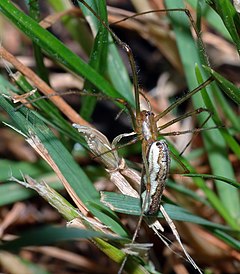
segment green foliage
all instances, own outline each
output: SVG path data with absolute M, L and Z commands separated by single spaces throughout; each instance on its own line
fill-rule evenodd
M 217 83 L 210 84 L 206 89 L 192 97 L 192 103 L 195 109 L 202 107 L 208 108 L 213 114 L 211 118 L 207 123 L 207 127 L 218 126 L 216 130 L 202 132 L 203 148 L 210 164 L 211 176 L 198 174 L 186 158 L 180 157 L 181 161 L 189 168 L 194 183 L 204 194 L 204 198 L 183 185 L 178 185 L 172 181 L 167 185 L 183 197 L 190 198 L 212 210 L 225 221 L 224 225 L 213 222 L 191 213 L 180 205 L 174 205 L 171 201 L 166 204 L 170 216 L 175 220 L 197 223 L 232 247 L 239 248 L 239 236 L 235 237 L 240 225 L 240 202 L 237 182 L 232 164 L 228 156 L 228 150 L 240 159 L 240 149 L 234 134 L 240 131 L 238 117 L 231 108 L 231 104 L 239 104 L 239 89 L 222 76 L 211 69 L 200 46 L 195 43 L 190 30 L 191 26 L 185 13 L 181 11 L 168 13 L 174 31 L 179 52 L 189 90 L 196 88 L 203 80 L 210 76 L 214 78 Z M 50 243 L 57 241 L 75 238 L 94 238 L 99 248 L 113 260 L 120 264 L 124 257 L 124 252 L 120 250 L 119 237 L 127 237 L 127 233 L 118 217 L 114 211 L 134 215 L 140 215 L 140 204 L 139 200 L 117 194 L 106 193 L 106 202 L 112 205 L 113 211 L 100 202 L 100 197 L 91 180 L 77 163 L 69 151 L 76 141 L 86 148 L 86 143 L 55 106 L 47 100 L 42 99 L 33 104 L 39 111 L 31 110 L 24 106 L 16 111 L 13 103 L 1 94 L 0 101 L 0 106 L 5 114 L 1 120 L 26 138 L 36 137 L 44 146 L 53 160 L 57 168 L 79 199 L 89 211 L 94 216 L 119 236 L 117 239 L 109 236 L 111 243 L 105 241 L 107 235 L 94 231 L 96 227 L 87 227 L 87 231 L 50 228 L 45 228 L 33 233 L 31 238 L 23 237 L 2 247 L 11 250 L 24 246 Z M 90 11 L 84 7 L 83 12 L 94 33 L 92 51 L 89 50 L 91 32 L 86 34 L 86 39 L 82 38 L 76 30 L 78 19 L 69 15 L 63 18 L 63 24 L 77 43 L 83 43 L 82 47 L 89 51 L 90 55 L 89 62 L 85 62 L 49 31 L 44 29 L 36 22 L 38 18 L 38 10 L 32 10 L 32 16 L 28 16 L 9 1 L 0 0 L 0 13 L 31 40 L 34 47 L 39 74 L 44 80 L 48 82 L 48 73 L 42 61 L 45 54 L 54 61 L 72 74 L 85 79 L 85 92 L 101 93 L 112 98 L 122 98 L 134 107 L 130 81 L 113 39 L 108 31 Z M 4 183 L 0 185 L 0 205 L 2 206 L 26 199 L 36 194 L 13 183 L 7 182 L 11 174 L 21 180 L 21 174 L 18 170 L 40 180 L 52 173 L 51 169 L 41 161 L 32 164 L 24 162 L 16 162 L 0 159 L 0 178 Z M 197 10 L 198 17 L 204 16 L 212 26 L 219 26 L 215 19 L 226 25 L 226 29 L 222 28 L 217 29 L 226 37 L 234 42 L 239 52 L 239 35 L 237 31 L 239 24 L 239 18 L 229 1 L 210 1 L 214 10 L 207 4 L 203 2 L 204 8 L 200 11 L 196 1 L 189 1 Z M 0 83 L 1 93 L 6 95 L 11 90 L 19 94 L 30 91 L 34 88 L 22 75 L 15 87 L 0 76 Z M 95 104 L 95 98 L 84 96 L 83 105 L 81 112 L 87 119 L 91 119 Z M 148 273 L 142 261 L 131 258 L 126 266 L 130 273 Z M 102 20 L 107 23 L 107 17 L 105 1 L 93 1 L 88 1 Z M 223 128 L 218 114 L 219 109 L 216 105 L 220 107 L 229 122 L 230 130 Z M 55 9 L 60 7 L 66 10 L 66 1 L 62 0 L 52 1 L 47 3 Z M 184 8 L 180 1 L 165 1 L 167 8 Z M 212 178 L 216 187 L 216 192 L 206 185 L 205 178 Z M 58 190 L 62 188 L 56 179 L 54 188 Z M 202 115 L 198 121 L 200 126 L 205 121 Z M 60 134 L 56 136 L 52 133 L 52 128 L 56 129 Z M 171 145 L 173 153 L 178 154 L 177 150 Z M 229 98 L 224 97 L 222 90 L 227 94 Z M 135 268 L 131 270 L 131 263 L 135 264 Z M 39 94 L 32 98 L 40 98 Z M 42 238 L 47 241 L 40 242 Z

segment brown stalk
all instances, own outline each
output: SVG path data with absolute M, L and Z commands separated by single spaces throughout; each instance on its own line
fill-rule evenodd
M 34 86 L 46 96 L 49 96 L 49 99 L 50 100 L 56 105 L 63 114 L 67 116 L 69 120 L 73 123 L 81 124 L 82 125 L 91 126 L 88 122 L 81 117 L 78 113 L 73 110 L 71 106 L 66 103 L 62 98 L 57 95 L 55 96 L 51 96 L 49 95 L 56 94 L 56 91 L 54 90 L 50 87 L 38 76 L 30 69 L 27 67 L 16 58 L 3 47 L 0 47 L 0 56 L 10 63 L 19 71 L 25 76 L 33 82 Z

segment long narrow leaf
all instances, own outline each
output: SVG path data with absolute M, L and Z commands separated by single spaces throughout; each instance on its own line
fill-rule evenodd
M 31 231 L 27 231 L 22 234 L 20 238 L 0 245 L 0 249 L 10 251 L 18 251 L 20 248 L 28 246 L 33 246 L 31 245 L 38 246 L 47 245 L 62 241 L 71 240 L 79 238 L 83 239 L 87 239 L 95 237 L 109 238 L 113 238 L 113 236 L 106 235 L 102 233 L 94 231 L 78 229 L 76 228 L 54 227 L 49 226 L 45 226 Z
M 123 95 L 121 96 L 118 91 L 114 88 L 100 75 L 90 66 L 83 61 L 75 54 L 71 51 L 61 42 L 53 35 L 49 32 L 38 25 L 33 19 L 29 17 L 14 6 L 11 2 L 6 0 L 2 0 L 0 3 L 0 12 L 2 13 L 23 32 L 38 45 L 43 48 L 45 52 L 55 60 L 70 70 L 78 75 L 81 75 L 87 79 L 103 92 L 110 96 L 119 98 L 125 96 Z M 129 102 L 133 105 L 133 100 Z
M 2 95 L 0 98 L 0 106 L 6 111 L 13 121 L 16 127 L 26 136 L 31 137 L 30 133 L 35 135 L 42 143 L 57 166 L 59 170 L 64 177 L 70 185 L 76 194 L 81 200 L 85 205 L 90 201 L 94 201 L 99 204 L 99 195 L 98 193 L 86 175 L 73 159 L 71 155 L 58 139 L 57 139 L 44 123 L 35 116 L 33 112 L 22 107 L 19 111 L 15 112 L 13 107 Z M 94 207 L 91 209 L 96 214 L 98 218 L 106 224 L 111 226 L 113 230 L 120 235 L 124 235 L 126 233 L 119 224 L 107 215 L 100 211 L 96 211 Z M 106 209 L 106 213 L 109 212 L 109 216 L 113 214 Z
M 180 55 L 181 56 L 189 89 L 191 90 L 199 85 L 198 84 L 195 74 L 195 64 L 197 63 L 199 67 L 201 67 L 200 54 L 201 50 L 198 50 L 191 34 L 189 21 L 181 12 L 169 14 L 175 32 Z M 226 145 L 219 131 L 215 130 L 216 131 L 206 131 L 202 133 L 206 151 L 212 151 L 208 155 L 213 174 L 225 176 L 235 180 L 232 166 L 228 159 L 226 152 L 227 150 Z M 224 218 L 233 228 L 237 228 L 238 226 L 236 219 L 239 214 L 240 203 L 238 193 L 234 187 L 216 181 L 216 183 L 221 201 L 221 205 L 216 204 L 214 200 L 209 200 Z M 193 96 L 193 103 L 195 108 L 204 107 L 205 105 L 201 96 L 202 95 L 198 93 Z M 176 8 L 176 4 L 180 8 L 184 8 L 182 1 L 178 1 L 178 3 L 171 1 L 165 1 L 168 8 Z M 211 121 L 206 124 L 210 127 L 216 125 Z M 188 49 L 188 58 L 185 58 L 186 49 Z M 203 123 L 203 119 L 199 116 L 200 124 Z M 209 91 L 207 95 L 211 95 Z
M 140 200 L 129 196 L 123 196 L 125 195 L 109 192 L 102 192 L 102 201 L 107 205 L 114 209 L 114 211 L 126 214 L 135 215 L 139 216 L 141 213 Z M 229 227 L 219 224 L 214 223 L 197 216 L 178 206 L 170 204 L 164 203 L 164 207 L 171 219 L 174 220 L 194 223 L 213 228 L 216 228 L 228 231 L 232 230 Z M 158 218 L 164 218 L 159 210 Z

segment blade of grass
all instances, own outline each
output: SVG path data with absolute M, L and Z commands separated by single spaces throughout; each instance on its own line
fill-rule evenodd
M 86 26 L 85 22 L 82 22 L 81 18 L 75 16 L 67 15 L 61 18 L 61 21 L 72 37 L 74 41 L 75 41 L 79 44 L 80 44 L 86 54 L 89 55 L 91 51 L 93 40 L 92 36 L 89 31 L 88 27 Z M 60 0 L 48 0 L 47 2 L 51 5 L 52 9 L 56 12 L 60 12 L 73 8 L 73 7 L 70 3 L 70 1 Z
M 64 198 L 58 193 L 46 184 L 43 182 L 38 182 L 28 176 L 25 176 L 26 181 L 20 181 L 12 177 L 12 180 L 25 186 L 33 189 L 39 193 L 49 204 L 59 211 L 59 212 L 67 221 L 71 221 L 75 219 L 80 219 L 85 226 L 87 230 L 80 230 L 75 228 L 81 238 L 91 238 L 93 243 L 99 248 L 114 261 L 118 263 L 121 263 L 125 255 L 123 251 L 118 249 L 104 240 L 102 238 L 109 238 L 113 241 L 119 241 L 125 240 L 118 237 L 114 237 L 111 235 L 101 233 L 103 232 L 98 232 L 99 228 L 96 223 L 89 221 L 86 217 L 81 215 L 79 211 L 75 208 Z M 21 248 L 26 245 L 39 245 L 52 244 L 52 235 L 46 234 L 45 228 L 38 230 L 40 229 L 30 231 L 30 236 L 31 240 L 24 235 L 19 239 L 15 243 L 15 241 L 9 243 L 10 246 Z M 143 267 L 130 258 L 129 259 L 131 268 L 128 267 L 130 273 L 148 273 Z M 65 228 L 63 232 L 61 232 L 59 236 L 59 231 L 57 231 L 57 235 L 55 235 L 54 242 L 58 242 L 62 240 L 67 240 L 72 239 L 72 235 L 69 236 L 65 235 L 64 231 L 71 233 L 71 227 L 70 231 Z M 38 237 L 43 238 L 39 243 Z M 34 236 L 31 239 L 31 234 Z M 75 234 L 73 238 L 76 238 Z M 102 237 L 100 238 L 95 238 L 97 237 Z M 37 240 L 34 238 L 37 237 Z
M 240 89 L 238 88 L 232 83 L 226 79 L 218 73 L 216 72 L 212 69 L 208 67 L 204 66 L 204 69 L 214 77 L 214 78 L 219 84 L 220 89 L 233 101 L 237 104 L 240 105 Z
M 238 52 L 240 55 L 240 36 L 239 38 L 240 21 L 239 14 L 238 14 L 233 6 L 230 1 L 226 0 L 206 0 L 206 3 L 210 5 L 217 13 L 221 18 L 224 23 L 236 46 Z
M 99 74 L 104 75 L 106 74 L 108 47 L 108 32 L 106 28 L 102 24 L 98 24 L 97 34 L 94 40 L 94 43 L 90 57 L 89 65 L 95 69 Z M 97 97 L 84 97 L 80 113 L 81 117 L 82 115 L 87 121 L 91 117 L 96 103 Z M 104 22 L 107 22 L 107 14 L 106 5 L 104 1 L 98 2 L 94 2 L 95 6 L 92 6 L 97 14 L 101 17 Z M 89 92 L 100 92 L 95 90 L 93 85 L 89 82 L 85 82 L 84 88 Z M 93 14 L 90 15 L 93 16 Z
M 217 111 L 217 110 L 213 104 L 205 88 L 203 88 L 201 92 L 204 103 L 207 108 L 211 110 L 213 114 L 211 118 L 214 121 L 215 125 L 219 127 L 219 132 L 222 136 L 227 145 L 229 146 L 238 158 L 240 158 L 240 147 L 238 143 L 226 128 L 222 128 L 222 123 Z M 198 83 L 201 83 L 203 79 L 199 68 L 196 65 L 196 76 L 198 80 Z M 220 90 L 216 87 L 215 83 L 211 83 L 211 90 L 212 94 L 215 94 L 220 92 Z M 226 158 L 228 157 L 225 154 Z
M 15 183 L 5 183 L 0 185 L 0 198 L 1 196 L 0 202 L 0 206 L 9 205 L 7 204 L 12 204 L 19 201 L 25 200 L 37 195 L 37 193 L 29 189 L 24 188 L 19 185 Z M 52 183 L 50 184 L 53 189 L 57 190 L 61 190 L 63 189 L 63 185 L 58 181 L 59 182 Z
M 218 176 L 207 174 L 184 174 L 181 176 L 192 177 L 199 177 L 213 179 L 224 182 L 237 188 L 240 188 L 240 183 L 239 183 L 228 178 L 222 176 Z
M 0 195 L 1 199 L 0 200 L 0 206 L 2 206 L 10 204 L 27 199 L 33 196 L 34 196 L 34 192 L 32 190 L 26 189 L 20 186 L 15 183 L 5 183 L 0 185 Z
M 180 12 L 178 13 L 170 13 L 169 16 L 175 32 L 180 55 L 182 60 L 189 89 L 191 90 L 198 85 L 198 83 L 195 74 L 195 65 L 196 63 L 201 67 L 199 52 L 196 48 L 196 45 L 190 31 L 189 20 Z M 229 161 L 226 153 L 227 149 L 224 141 L 218 130 L 206 131 L 202 133 L 206 151 L 207 151 L 213 174 L 228 177 L 234 180 L 234 176 L 233 169 Z M 218 192 L 222 204 L 221 207 L 217 206 L 212 200 L 209 200 L 224 218 L 228 224 L 237 229 L 238 228 L 237 219 L 239 215 L 240 202 L 239 200 L 238 193 L 234 187 L 216 181 L 216 185 L 219 187 Z M 195 108 L 204 107 L 204 103 L 200 93 L 193 95 L 192 100 Z M 184 8 L 182 1 L 174 2 L 176 1 L 165 1 L 167 8 L 176 8 L 176 4 L 180 8 Z M 207 123 L 207 127 L 216 126 L 212 121 Z M 201 124 L 204 121 L 200 121 Z
M 13 161 L 5 159 L 0 159 L 0 182 L 8 180 L 11 175 L 12 175 L 17 178 L 21 178 L 22 176 L 20 172 L 19 173 L 20 169 L 23 173 L 26 173 L 33 177 L 41 175 L 41 174 L 50 172 L 50 168 L 49 167 L 45 162 L 41 160 L 34 163 L 32 163 L 21 161 Z
M 225 38 L 230 41 L 232 42 L 232 39 L 223 22 L 219 16 L 210 6 L 205 3 L 207 1 L 191 0 L 186 0 L 195 10 L 196 8 L 198 3 L 200 3 L 202 16 L 204 17 L 211 26 L 212 27 Z
M 113 239 L 114 237 L 100 232 L 87 230 L 76 228 L 55 227 L 49 226 L 44 226 L 37 229 L 25 231 L 21 236 L 21 237 L 17 239 L 0 245 L 0 249 L 8 251 L 12 251 L 16 252 L 23 247 L 35 245 L 33 246 L 39 246 L 52 244 L 57 242 L 71 240 L 79 238 L 84 239 L 89 239 L 95 237 L 101 237 L 106 239 L 108 238 Z
M 228 243 L 229 245 L 238 250 L 240 250 L 240 241 L 237 240 L 233 238 L 229 235 L 223 231 L 219 230 L 217 230 L 216 229 L 215 234 L 224 241 Z M 238 238 L 240 238 L 239 234 L 238 233 Z
M 67 48 L 67 47 L 48 31 L 42 28 L 32 19 L 16 8 L 13 4 L 6 0 L 2 0 L 0 3 L 0 12 L 10 20 L 17 27 L 23 32 L 38 45 L 51 57 L 56 61 L 73 72 L 84 77 L 92 83 L 103 92 L 112 97 L 116 97 L 118 98 L 123 97 L 133 105 L 133 98 L 130 102 L 124 95 L 121 96 L 117 90 L 106 80 L 100 75 L 90 66 L 84 62 L 75 54 Z
M 43 145 L 61 173 L 74 191 L 73 196 L 75 193 L 85 205 L 90 201 L 94 201 L 98 204 L 100 204 L 99 199 L 99 195 L 98 193 L 86 175 L 73 159 L 71 155 L 62 144 L 45 125 L 42 121 L 37 118 L 29 109 L 21 108 L 19 111 L 15 112 L 13 106 L 5 99 L 1 95 L 0 100 L 0 104 L 2 108 L 6 111 L 13 121 L 15 127 L 19 129 L 24 134 L 30 138 L 29 134 L 30 130 L 32 134 L 36 135 Z M 101 221 L 107 225 L 109 225 L 114 231 L 120 235 L 127 235 L 119 223 L 114 220 L 115 219 L 117 220 L 117 217 L 112 214 L 106 207 L 104 213 L 99 211 L 98 212 L 95 208 L 91 208 L 90 211 L 92 210 Z M 114 218 L 108 216 L 114 216 Z
M 35 102 L 31 104 L 41 111 L 39 112 L 36 111 L 35 114 L 37 116 L 42 120 L 59 131 L 75 140 L 80 142 L 83 146 L 85 144 L 84 140 L 76 132 L 72 127 L 61 114 L 57 107 L 51 102 L 48 100 L 38 100 Z M 32 85 L 28 82 L 24 76 L 20 74 L 18 74 L 14 79 L 16 83 L 24 93 L 26 93 L 32 90 L 34 90 L 33 89 Z M 31 96 L 32 100 L 39 98 L 41 98 L 41 95 L 37 92 L 36 92 Z M 10 87 L 6 82 L 6 86 L 7 84 L 11 89 L 11 85 Z M 16 92 L 18 93 L 20 92 L 19 91 Z M 20 94 L 22 94 L 22 92 L 21 91 Z
M 204 180 L 197 176 L 194 180 L 194 182 L 205 194 L 207 198 L 210 203 L 219 213 L 221 215 L 229 221 L 229 223 L 231 223 L 234 228 L 237 228 L 237 225 L 234 220 L 230 217 L 228 212 L 222 205 L 222 203 L 218 196 L 211 190 L 205 182 Z M 178 157 L 180 156 L 176 157 L 186 166 L 190 173 L 196 173 L 196 172 L 192 166 L 190 164 L 184 157 Z M 174 146 L 169 143 L 169 146 L 171 150 L 175 155 L 175 156 L 178 155 L 178 151 L 174 148 Z
M 121 194 L 110 192 L 101 192 L 101 199 L 105 204 L 109 206 L 115 211 L 121 213 L 140 216 L 141 212 L 140 200 L 136 198 L 128 196 Z M 211 222 L 193 214 L 181 207 L 172 204 L 164 203 L 164 207 L 172 220 L 188 222 L 199 224 L 207 227 L 212 228 L 220 229 L 226 231 L 231 231 L 231 228 L 223 225 Z M 157 216 L 159 218 L 163 218 L 163 214 L 159 211 Z
M 48 124 L 54 128 L 61 132 L 66 136 L 68 136 L 80 143 L 84 146 L 85 142 L 84 140 L 61 115 L 57 107 L 47 100 L 39 100 L 32 104 L 38 109 L 42 111 L 35 111 L 35 115 Z M 27 81 L 25 77 L 19 74 L 14 79 L 15 82 L 19 88 L 19 89 L 16 88 L 0 75 L 0 81 L 1 93 L 10 96 L 9 91 L 10 90 L 17 94 L 26 93 L 34 89 L 33 88 L 28 81 Z M 33 99 L 39 98 L 38 92 L 36 92 L 33 97 Z
M 36 63 L 38 75 L 47 83 L 49 84 L 48 72 L 44 64 L 44 56 L 43 56 L 41 48 L 35 43 L 33 41 L 33 49 Z M 36 22 L 39 22 L 40 18 L 39 2 L 35 0 L 33 0 L 28 2 L 29 14 Z
M 177 184 L 172 181 L 169 178 L 166 184 L 166 186 L 182 194 L 192 198 L 196 201 L 198 201 L 205 205 L 210 206 L 210 205 L 205 198 L 201 197 L 200 196 L 196 194 L 196 192 L 189 189 L 183 185 Z M 193 174 L 197 177 L 201 177 L 201 174 Z M 189 176 L 187 175 L 186 175 L 187 177 Z M 182 176 L 184 176 L 183 174 Z M 193 175 L 192 177 L 194 177 Z
M 225 97 L 221 92 L 220 94 L 219 92 L 214 94 L 217 101 L 222 109 L 223 112 L 232 124 L 232 126 L 235 130 L 239 132 L 240 130 L 239 118 L 237 114 L 235 113 L 233 108 L 227 102 Z
M 96 35 L 99 29 L 104 37 L 108 32 L 108 39 L 103 40 L 103 47 L 108 47 L 107 54 L 107 60 L 106 73 L 112 84 L 121 94 L 125 94 L 125 97 L 131 101 L 133 97 L 132 92 L 132 85 L 129 79 L 128 73 L 125 66 L 122 61 L 112 38 L 110 34 L 107 29 L 103 28 L 102 24 L 94 14 L 90 11 L 82 4 L 78 1 L 79 5 L 84 13 L 85 17 L 89 24 L 94 35 Z M 101 20 L 107 24 L 108 20 L 107 19 L 107 14 L 105 14 L 106 10 L 106 1 L 88 0 L 87 2 L 97 13 L 100 16 Z M 100 13 L 97 12 L 100 11 Z

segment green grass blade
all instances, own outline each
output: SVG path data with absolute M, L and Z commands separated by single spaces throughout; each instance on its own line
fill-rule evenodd
M 231 246 L 239 251 L 240 249 L 240 241 L 233 238 L 227 233 L 224 233 L 226 232 L 220 230 L 216 230 L 215 233 L 216 235 L 224 241 L 228 243 Z M 238 237 L 240 240 L 240 236 L 238 232 Z
M 240 127 L 239 118 L 237 114 L 235 113 L 233 108 L 228 103 L 226 100 L 225 96 L 222 93 L 218 92 L 215 95 L 215 97 L 217 101 L 222 109 L 223 112 L 227 118 L 228 118 L 232 125 L 233 129 L 239 132 L 240 131 Z
M 85 141 L 81 137 L 66 120 L 59 111 L 57 107 L 53 103 L 48 100 L 38 100 L 32 104 L 38 111 L 35 112 L 36 117 L 37 116 L 46 123 L 57 130 L 65 135 L 70 137 L 74 140 L 80 142 L 84 147 Z M 18 89 L 12 85 L 7 81 L 0 75 L 0 83 L 2 94 L 10 95 L 8 90 L 11 90 L 18 94 L 21 94 L 29 92 L 34 89 L 33 88 L 23 75 L 18 75 L 14 80 L 18 87 Z M 31 101 L 32 100 L 36 99 L 42 96 L 37 92 L 31 97 Z
M 169 179 L 167 180 L 166 186 L 172 189 L 177 192 L 182 194 L 189 198 L 191 197 L 192 198 L 196 201 L 198 201 L 205 205 L 210 206 L 210 205 L 205 198 L 201 197 L 200 196 L 196 194 L 196 192 L 189 189 L 186 186 L 174 183 L 174 182 Z M 193 177 L 201 177 L 201 174 L 193 174 L 192 178 Z M 188 177 L 188 173 L 187 175 L 181 175 Z
M 108 235 L 104 234 L 100 232 L 76 228 L 54 227 L 49 226 L 45 226 L 38 229 L 27 231 L 24 232 L 19 239 L 14 240 L 0 245 L 0 249 L 10 251 L 17 251 L 23 247 L 30 246 L 38 246 L 47 245 L 62 241 L 73 240 L 78 238 L 85 239 L 89 239 L 95 237 L 101 237 L 106 239 L 108 238 L 112 239 L 115 237 Z
M 49 84 L 48 73 L 48 72 L 44 64 L 44 56 L 43 56 L 41 48 L 35 43 L 33 41 L 33 48 L 36 64 L 38 74 L 45 82 Z M 34 19 L 37 22 L 41 21 L 40 20 L 40 14 L 39 5 L 38 1 L 29 1 L 28 4 L 29 9 L 29 13 L 30 17 Z
M 62 16 L 61 21 L 64 26 L 68 31 L 70 35 L 73 39 L 75 41 L 83 48 L 84 52 L 88 55 L 90 55 L 91 50 L 93 42 L 93 38 L 89 31 L 88 27 L 86 25 L 83 21 L 81 17 L 80 18 L 73 16 L 70 13 L 69 15 Z M 66 10 L 72 8 L 70 1 L 62 0 L 47 0 L 47 1 L 52 8 L 56 13 L 65 11 Z
M 24 188 L 20 186 L 15 183 L 5 183 L 0 185 L 0 198 L 1 196 L 0 202 L 0 206 L 2 206 L 10 204 L 27 199 L 35 195 L 34 191 L 27 189 Z
M 219 16 L 210 6 L 205 3 L 203 3 L 207 1 L 191 0 L 186 0 L 195 10 L 200 2 L 202 17 L 204 17 L 213 29 L 217 31 L 219 33 L 225 38 L 230 41 L 232 41 L 232 39 L 223 22 Z
M 221 201 L 219 197 L 215 194 L 213 190 L 208 187 L 204 180 L 200 177 L 196 176 L 194 179 L 194 183 L 204 192 L 209 202 L 219 213 L 220 214 L 235 228 L 237 228 L 237 225 L 233 219 L 229 215 L 228 210 L 224 207 L 223 206 Z M 184 158 L 182 157 L 178 157 L 178 158 L 187 168 L 191 173 L 196 173 L 196 172 L 192 167 L 188 161 Z M 178 152 L 170 143 L 169 146 L 172 152 L 176 155 L 178 155 Z
M 200 55 L 201 50 L 198 50 L 191 34 L 190 29 L 189 20 L 180 12 L 178 12 L 169 14 L 176 36 L 179 52 L 182 60 L 189 89 L 191 90 L 197 86 L 198 84 L 195 73 L 195 63 L 201 68 Z M 205 148 L 208 153 L 209 160 L 211 165 L 212 171 L 214 175 L 229 177 L 231 179 L 235 180 L 232 166 L 228 159 L 227 148 L 223 138 L 218 130 L 206 131 L 202 133 Z M 240 215 L 240 204 L 238 191 L 233 187 L 216 181 L 216 186 L 217 184 L 219 198 L 221 199 L 221 204 L 215 204 L 214 200 L 209 200 L 224 218 L 228 224 L 237 229 L 238 227 L 238 219 Z M 195 108 L 204 107 L 205 105 L 200 93 L 194 95 L 192 99 Z M 182 1 L 165 1 L 168 8 L 177 8 L 175 7 L 184 8 Z M 212 121 L 207 123 L 207 127 L 216 126 Z M 201 119 L 200 124 L 203 122 Z
M 0 182 L 8 180 L 11 175 L 19 179 L 23 176 L 21 174 L 19 171 L 21 170 L 24 174 L 28 174 L 33 177 L 36 176 L 40 176 L 41 174 L 50 172 L 51 170 L 47 164 L 42 160 L 32 163 L 21 161 L 15 161 L 4 159 L 0 159 Z
M 102 200 L 106 204 L 110 206 L 114 209 L 114 211 L 126 214 L 135 215 L 139 216 L 141 213 L 140 199 L 135 198 L 121 194 L 110 192 L 102 192 Z M 172 220 L 188 222 L 199 224 L 207 227 L 212 228 L 221 229 L 225 231 L 231 230 L 229 227 L 211 222 L 193 214 L 181 207 L 172 204 L 164 203 L 164 207 L 168 214 Z M 164 218 L 159 210 L 158 218 Z
M 0 3 L 0 10 L 2 14 L 3 14 L 24 33 L 46 52 L 46 53 L 56 61 L 76 74 L 82 76 L 88 80 L 96 86 L 96 87 L 109 96 L 114 97 L 120 98 L 122 97 L 116 89 L 106 80 L 100 75 L 90 66 L 83 61 L 75 54 L 67 48 L 67 47 L 48 31 L 42 28 L 31 18 L 26 15 L 14 6 L 13 4 L 6 0 L 2 0 Z M 133 105 L 133 99 L 130 103 Z
M 221 176 L 217 176 L 208 174 L 184 174 L 181 176 L 192 177 L 199 177 L 213 179 L 224 182 L 237 188 L 240 188 L 240 183 L 237 182 L 226 177 Z
M 106 44 L 106 39 L 103 45 L 108 47 L 107 64 L 107 75 L 110 80 L 112 84 L 119 92 L 123 97 L 128 98 L 128 102 L 133 102 L 132 85 L 129 79 L 128 73 L 124 64 L 120 56 L 112 38 L 110 34 L 109 35 L 107 45 Z M 78 1 L 79 4 L 82 10 L 85 15 L 86 19 L 89 23 L 93 33 L 97 33 L 97 32 L 101 25 L 100 21 L 82 4 Z M 103 9 L 102 5 L 106 5 L 105 1 L 92 0 L 88 0 L 84 2 L 86 2 L 92 7 L 96 9 L 99 5 Z M 108 20 L 103 21 L 108 23 Z M 101 18 L 104 19 L 104 17 Z
M 211 110 L 213 114 L 212 117 L 211 117 L 215 124 L 215 125 L 219 127 L 219 134 L 220 132 L 222 136 L 227 145 L 229 146 L 238 158 L 240 158 L 240 146 L 238 143 L 231 134 L 230 134 L 228 129 L 226 128 L 220 128 L 222 127 L 222 123 L 220 118 L 217 112 L 217 110 L 213 104 L 205 88 L 201 90 L 201 92 L 205 106 L 210 110 Z M 196 65 L 196 76 L 198 80 L 198 81 L 200 84 L 203 80 L 199 69 Z M 211 92 L 214 94 L 221 92 L 219 91 L 221 90 L 217 89 L 215 83 L 214 83 L 212 84 L 211 85 Z
M 28 135 L 30 131 L 40 140 L 57 166 L 59 170 L 63 175 L 74 191 L 84 204 L 86 204 L 90 201 L 95 201 L 95 203 L 100 204 L 99 199 L 99 195 L 89 179 L 83 171 L 77 164 L 73 159 L 71 155 L 58 139 L 54 135 L 46 126 L 45 124 L 34 115 L 34 113 L 27 109 L 23 108 L 16 112 L 14 111 L 14 107 L 5 99 L 1 95 L 0 100 L 0 106 L 6 111 L 13 121 L 15 127 L 27 136 L 32 137 Z M 90 211 L 92 210 L 101 221 L 107 225 L 111 226 L 114 231 L 120 235 L 124 235 L 126 234 L 122 227 L 112 217 L 108 217 L 114 215 L 106 207 L 104 212 L 95 210 L 95 208 L 91 208 Z M 116 220 L 118 218 L 115 216 Z
M 237 104 L 240 105 L 240 89 L 238 88 L 232 83 L 216 72 L 212 69 L 208 67 L 204 67 L 204 69 L 212 75 L 219 85 L 220 89 L 233 101 Z
M 236 11 L 232 4 L 227 0 L 206 0 L 206 4 L 207 2 L 218 14 L 221 18 L 225 25 L 235 44 L 239 54 L 240 54 L 240 40 L 239 36 L 240 20 L 239 15 Z
M 108 35 L 109 37 L 108 31 L 102 24 L 98 24 L 97 34 L 95 38 L 94 43 L 90 57 L 89 64 L 93 68 L 102 75 L 106 75 L 107 60 L 108 50 Z M 97 97 L 84 97 L 80 114 L 84 119 L 89 120 L 94 110 L 96 103 Z M 96 13 L 101 17 L 104 22 L 107 22 L 107 15 L 106 4 L 104 0 L 99 2 L 95 3 L 96 8 L 95 9 Z M 89 92 L 100 92 L 95 90 L 93 85 L 89 82 L 85 82 L 84 88 Z
M 15 183 L 5 183 L 0 185 L 0 195 L 1 199 L 0 200 L 0 206 L 2 206 L 12 204 L 19 201 L 22 201 L 37 195 L 37 193 L 29 189 L 23 187 Z M 63 189 L 63 185 L 58 181 L 50 184 L 53 189 L 57 190 L 61 190 Z M 39 178 L 42 179 L 42 177 Z

